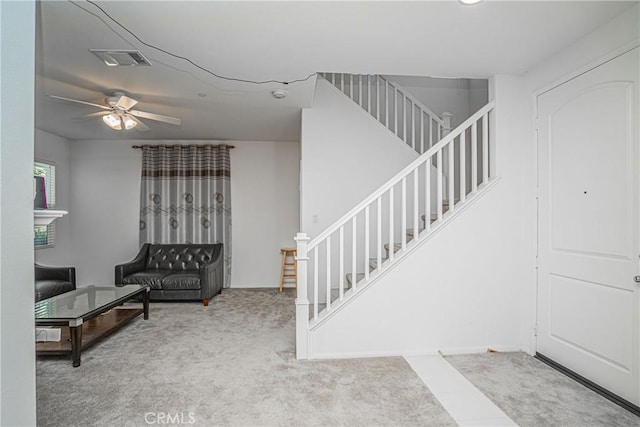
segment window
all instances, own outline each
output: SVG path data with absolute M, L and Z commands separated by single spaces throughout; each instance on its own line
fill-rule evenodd
M 44 177 L 44 190 L 47 208 L 51 209 L 55 208 L 56 197 L 55 190 L 55 166 L 53 163 L 41 161 L 36 161 L 34 164 L 33 173 L 34 177 Z M 55 221 L 47 226 L 34 227 L 34 248 L 44 248 L 54 246 L 55 240 Z

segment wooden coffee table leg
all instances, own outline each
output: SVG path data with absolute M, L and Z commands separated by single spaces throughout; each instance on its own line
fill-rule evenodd
M 81 363 L 81 353 L 82 331 L 82 324 L 76 326 L 70 326 L 70 337 L 71 341 L 72 355 L 73 367 L 79 367 Z
M 149 318 L 149 289 L 147 288 L 143 294 L 143 317 L 145 320 Z

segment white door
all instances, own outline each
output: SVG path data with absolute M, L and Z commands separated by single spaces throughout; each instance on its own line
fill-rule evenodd
M 639 141 L 638 137 L 639 105 L 639 48 L 627 53 L 538 96 L 538 195 L 539 199 L 537 341 L 537 352 L 549 358 L 636 405 L 640 405 L 639 337 L 640 329 L 639 307 L 640 285 L 634 282 L 634 276 L 640 274 L 639 227 Z

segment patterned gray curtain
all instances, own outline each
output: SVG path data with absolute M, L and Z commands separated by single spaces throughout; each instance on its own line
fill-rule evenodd
M 224 286 L 229 288 L 231 268 L 231 209 L 230 186 L 230 146 L 224 145 L 142 145 L 142 172 L 140 204 L 140 244 L 147 243 L 224 243 L 225 282 Z

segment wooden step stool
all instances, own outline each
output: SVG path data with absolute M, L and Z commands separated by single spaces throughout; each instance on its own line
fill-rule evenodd
M 297 249 L 293 248 L 282 248 L 281 250 L 282 258 L 282 262 L 281 277 L 279 291 L 280 292 L 284 291 L 283 290 L 284 283 L 286 279 L 294 279 L 297 289 Z

